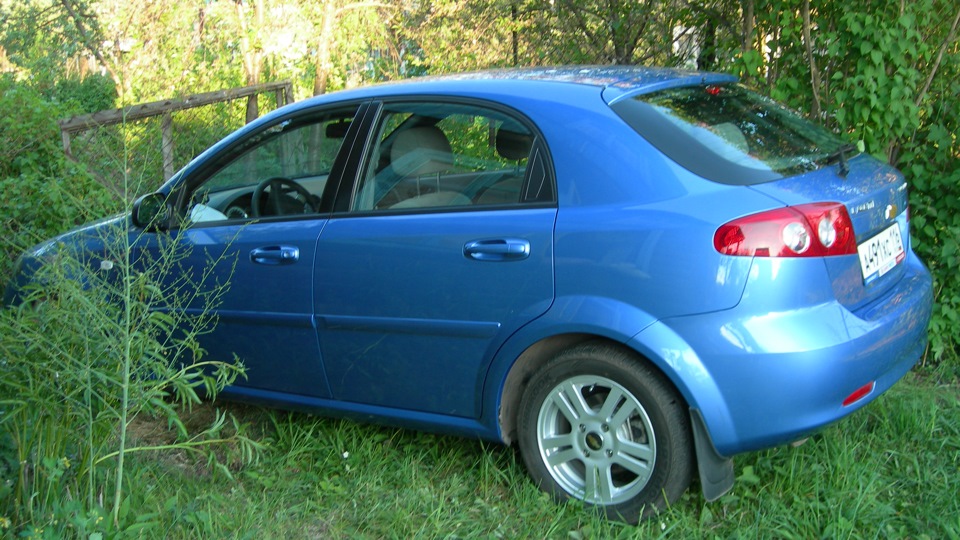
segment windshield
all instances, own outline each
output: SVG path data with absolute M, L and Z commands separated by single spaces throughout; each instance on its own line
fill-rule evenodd
M 828 157 L 845 144 L 839 137 L 768 98 L 738 85 L 675 88 L 641 96 L 614 105 L 614 110 L 643 136 L 672 159 L 701 176 L 723 183 L 748 184 L 761 182 L 814 170 L 824 165 Z

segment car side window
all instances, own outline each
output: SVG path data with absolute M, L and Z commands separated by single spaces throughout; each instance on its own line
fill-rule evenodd
M 189 198 L 187 214 L 192 222 L 202 222 L 315 213 L 335 160 L 356 112 L 356 107 L 307 118 L 292 118 L 266 128 L 248 138 L 224 160 L 224 164 L 194 189 Z
M 512 205 L 528 202 L 522 194 L 535 141 L 535 135 L 518 119 L 500 111 L 472 105 L 425 103 L 386 104 L 376 127 L 374 143 L 353 198 L 351 209 L 357 212 L 430 208 L 454 208 L 495 205 Z

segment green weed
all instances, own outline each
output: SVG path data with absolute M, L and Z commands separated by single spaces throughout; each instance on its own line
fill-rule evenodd
M 470 440 L 231 404 L 226 409 L 257 432 L 264 450 L 259 461 L 238 467 L 233 481 L 208 475 L 204 469 L 146 455 L 138 457 L 132 482 L 149 481 L 150 495 L 139 502 L 142 514 L 157 515 L 165 538 L 565 538 L 957 538 L 960 533 L 960 502 L 956 497 L 960 484 L 960 387 L 912 374 L 877 401 L 798 447 L 782 447 L 736 457 L 738 481 L 732 491 L 714 503 L 705 503 L 694 485 L 675 506 L 636 527 L 612 522 L 577 503 L 557 504 L 530 482 L 515 449 Z M 214 405 L 204 404 L 192 414 L 209 415 Z

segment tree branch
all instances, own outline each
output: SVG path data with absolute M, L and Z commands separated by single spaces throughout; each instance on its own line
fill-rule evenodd
M 915 105 L 919 107 L 929 89 L 941 63 L 946 50 L 956 37 L 957 30 L 960 23 L 960 8 L 953 20 L 952 26 L 944 42 L 942 43 L 933 66 L 926 80 L 923 88 L 916 98 Z
M 93 38 L 90 31 L 86 26 L 84 19 L 90 16 L 84 15 L 77 10 L 75 5 L 69 0 L 60 0 L 60 3 L 66 12 L 76 28 L 83 42 L 84 47 L 92 53 L 97 60 L 107 70 L 119 91 L 122 87 L 122 82 L 114 67 L 107 60 L 98 46 L 95 46 Z

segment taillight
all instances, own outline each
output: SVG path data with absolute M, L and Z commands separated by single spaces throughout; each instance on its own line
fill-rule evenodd
M 781 208 L 739 218 L 722 225 L 715 233 L 714 244 L 718 252 L 727 255 L 767 257 L 815 257 L 856 254 L 857 248 L 852 222 L 844 205 L 830 202 L 806 204 Z

